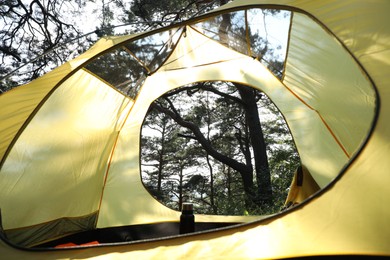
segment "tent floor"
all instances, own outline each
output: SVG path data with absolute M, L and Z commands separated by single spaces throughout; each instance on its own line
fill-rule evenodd
M 59 239 L 38 245 L 36 248 L 45 248 L 60 247 L 72 245 L 73 246 L 123 242 L 134 242 L 143 240 L 152 239 L 175 236 L 179 235 L 179 222 L 163 222 L 165 223 L 147 224 L 126 226 L 105 228 L 86 231 L 66 236 Z M 204 222 L 195 223 L 195 232 L 206 231 L 238 224 L 239 223 L 224 223 Z

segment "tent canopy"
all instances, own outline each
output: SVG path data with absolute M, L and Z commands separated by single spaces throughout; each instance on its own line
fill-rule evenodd
M 283 114 L 294 138 L 302 163 L 322 190 L 300 206 L 281 214 L 238 227 L 193 236 L 179 237 L 167 241 L 85 250 L 81 257 L 122 252 L 124 257 L 177 255 L 182 258 L 191 252 L 193 257 L 232 256 L 251 258 L 333 254 L 390 254 L 387 242 L 390 238 L 389 203 L 389 123 L 386 119 L 389 112 L 388 72 L 390 68 L 390 31 L 388 27 L 390 3 L 386 1 L 306 1 L 280 0 L 269 2 L 264 0 L 237 0 L 201 17 L 173 26 L 136 35 L 102 38 L 90 50 L 30 83 L 12 90 L 0 96 L 0 160 L 0 203 L 3 227 L 9 240 L 20 245 L 31 246 L 75 232 L 100 228 L 177 221 L 180 213 L 164 207 L 145 190 L 140 178 L 140 134 L 142 123 L 151 102 L 168 91 L 190 83 L 205 81 L 229 81 L 241 83 L 265 92 Z M 284 67 L 281 77 L 277 77 L 260 62 L 259 57 L 247 34 L 255 30 L 260 8 L 271 8 L 291 11 L 291 16 Z M 198 222 L 249 222 L 260 217 L 242 217 L 197 215 Z M 233 33 L 224 38 L 218 31 L 224 13 L 234 14 L 237 23 Z M 54 256 L 67 257 L 66 251 L 40 253 L 41 258 Z M 10 256 L 23 253 L 7 247 L 5 252 Z M 77 251 L 68 251 L 68 256 L 81 253 Z

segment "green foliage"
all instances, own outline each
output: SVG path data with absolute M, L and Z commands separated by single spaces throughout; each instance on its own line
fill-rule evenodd
M 175 22 L 190 18 L 193 15 L 197 12 L 197 8 L 196 1 L 190 0 L 172 0 L 168 1 L 162 0 L 134 0 L 131 6 L 131 10 L 133 14 L 144 21 L 149 21 L 158 20 Z

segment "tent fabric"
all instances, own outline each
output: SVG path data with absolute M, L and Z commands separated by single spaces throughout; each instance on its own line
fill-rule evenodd
M 306 167 L 300 165 L 296 171 L 295 171 L 293 179 L 289 188 L 289 192 L 285 201 L 284 208 L 288 208 L 292 206 L 295 206 L 302 202 L 306 200 L 320 190 L 320 188 L 311 175 L 308 171 Z
M 0 203 L 5 233 L 25 229 L 64 217 L 79 218 L 98 211 L 95 227 L 104 227 L 168 221 L 177 221 L 179 213 L 164 207 L 152 198 L 142 186 L 139 173 L 139 136 L 141 123 L 151 101 L 167 91 L 197 81 L 224 80 L 242 83 L 264 91 L 283 113 L 294 137 L 303 164 L 323 190 L 295 207 L 280 214 L 232 228 L 167 239 L 114 246 L 102 246 L 84 249 L 32 252 L 17 250 L 0 241 L 2 256 L 34 259 L 73 258 L 184 258 L 220 258 L 249 259 L 341 254 L 389 255 L 390 226 L 389 219 L 390 180 L 389 143 L 390 124 L 387 119 L 390 109 L 389 83 L 390 53 L 389 2 L 354 0 L 339 1 L 259 0 L 236 0 L 200 18 L 176 26 L 180 35 L 173 39 L 166 55 L 154 65 L 145 59 L 140 67 L 151 66 L 150 73 L 145 78 L 139 77 L 140 88 L 134 96 L 125 95 L 102 75 L 96 75 L 92 60 L 100 54 L 113 52 L 144 36 L 152 37 L 153 33 L 102 39 L 90 51 L 27 85 L 22 86 L 0 96 L 1 136 Z M 222 13 L 261 7 L 291 10 L 292 14 L 284 73 L 281 81 L 256 59 L 202 35 L 201 30 L 190 25 Z M 197 221 L 227 221 L 249 222 L 255 218 L 198 215 Z M 49 226 L 43 231 L 49 236 L 54 235 Z M 25 237 L 19 237 L 17 243 L 32 236 L 27 231 Z M 31 245 L 40 241 L 38 236 L 26 245 Z

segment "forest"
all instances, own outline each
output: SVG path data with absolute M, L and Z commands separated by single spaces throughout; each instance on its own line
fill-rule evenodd
M 259 91 L 229 82 L 207 82 L 183 87 L 166 94 L 155 101 L 151 106 L 143 124 L 141 144 L 141 167 L 144 184 L 156 198 L 173 209 L 179 209 L 182 202 L 191 201 L 195 206 L 197 213 L 219 214 L 223 215 L 270 214 L 277 212 L 281 209 L 285 201 L 294 171 L 299 166 L 299 157 L 289 130 L 282 116 L 268 97 Z M 253 102 L 252 106 L 247 104 Z

